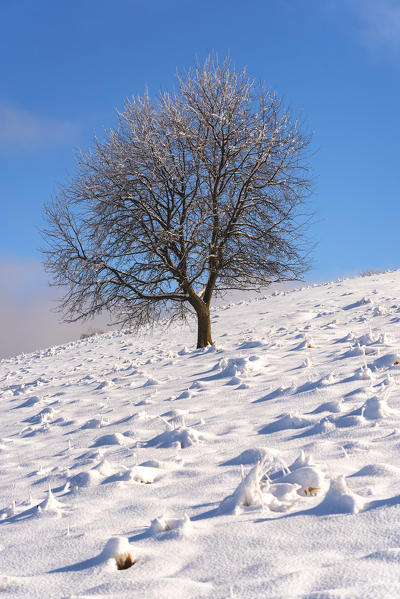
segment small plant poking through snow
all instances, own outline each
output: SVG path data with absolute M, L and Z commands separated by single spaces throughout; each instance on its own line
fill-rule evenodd
M 133 556 L 132 550 L 128 540 L 124 537 L 112 537 L 107 542 L 100 556 L 101 559 L 113 565 L 119 570 L 127 569 L 134 565 L 137 561 Z
M 150 527 L 151 533 L 156 534 L 171 531 L 176 531 L 181 534 L 185 534 L 191 531 L 193 527 L 190 519 L 187 514 L 182 518 L 167 518 L 163 516 L 156 518 L 151 522 Z
M 10 577 L 6 576 L 7 577 L 0 577 L 0 592 L 5 591 L 8 589 L 11 584 L 12 580 Z
M 374 376 L 372 372 L 365 363 L 359 370 L 355 378 L 359 379 L 360 380 L 365 380 L 365 381 L 374 379 Z
M 40 504 L 37 507 L 39 513 L 47 512 L 53 514 L 61 516 L 66 505 L 56 499 L 51 490 L 49 485 L 48 491 L 48 495 L 46 499 Z
M 299 501 L 301 496 L 306 497 L 311 497 L 318 495 L 326 489 L 327 483 L 322 467 L 314 464 L 311 456 L 305 456 L 303 451 L 289 468 L 280 462 L 282 475 L 277 475 L 275 467 L 276 459 L 265 458 L 257 463 L 245 476 L 242 466 L 242 480 L 232 495 L 224 499 L 220 505 L 220 512 L 237 514 L 244 508 L 260 508 L 278 512 L 286 511 Z M 269 478 L 271 474 L 273 481 Z
M 375 275 L 382 274 L 383 271 L 376 268 L 371 268 L 366 270 L 365 270 L 359 275 L 362 277 L 367 277 Z
M 91 337 L 100 335 L 104 334 L 104 331 L 102 329 L 90 328 L 87 331 L 81 334 L 80 339 L 83 340 L 87 339 Z
M 271 485 L 269 480 L 265 478 L 265 473 L 268 468 L 265 459 L 251 469 L 245 477 L 243 467 L 242 468 L 242 480 L 232 495 L 224 499 L 220 505 L 220 512 L 226 513 L 238 514 L 244 508 L 267 508 L 273 511 L 286 511 L 296 500 L 294 494 L 300 486 L 288 484 L 283 486 L 286 488 L 279 488 L 278 484 Z

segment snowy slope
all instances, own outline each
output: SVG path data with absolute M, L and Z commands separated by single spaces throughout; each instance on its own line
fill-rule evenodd
M 195 331 L 179 326 L 166 332 L 161 327 L 137 337 L 120 331 L 0 362 L 0 593 L 6 597 L 187 598 L 383 598 L 400 596 L 400 271 L 289 291 L 214 309 L 212 318 L 216 348 L 193 350 Z

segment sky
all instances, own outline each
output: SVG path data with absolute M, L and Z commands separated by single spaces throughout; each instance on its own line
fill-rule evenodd
M 43 225 L 42 207 L 73 170 L 75 150 L 89 148 L 94 134 L 99 134 L 116 123 L 116 109 L 121 109 L 126 98 L 142 94 L 146 86 L 152 95 L 176 85 L 176 70 L 191 66 L 196 55 L 201 59 L 214 49 L 221 58 L 229 54 L 238 68 L 245 67 L 256 78 L 278 92 L 313 134 L 311 163 L 315 174 L 315 192 L 310 205 L 316 216 L 309 236 L 315 245 L 308 280 L 317 281 L 358 274 L 372 268 L 386 270 L 400 267 L 396 243 L 398 238 L 400 173 L 399 160 L 400 116 L 400 0 L 227 0 L 194 2 L 179 0 L 143 2 L 132 0 L 72 0 L 66 3 L 47 0 L 3 0 L 0 4 L 0 194 L 1 211 L 0 230 L 0 357 L 76 338 L 88 325 L 63 325 L 52 311 L 57 295 L 41 269 L 40 230 Z

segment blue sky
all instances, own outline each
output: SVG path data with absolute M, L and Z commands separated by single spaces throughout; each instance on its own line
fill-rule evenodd
M 0 271 L 17 265 L 31 272 L 39 260 L 41 208 L 74 167 L 73 149 L 89 147 L 93 134 L 115 124 L 115 108 L 121 108 L 126 97 L 143 93 L 146 84 L 151 93 L 174 86 L 176 68 L 190 66 L 196 53 L 201 59 L 214 49 L 221 57 L 229 53 L 238 67 L 247 66 L 250 73 L 278 91 L 314 132 L 312 163 L 317 177 L 312 205 L 317 217 L 310 236 L 316 244 L 309 278 L 316 281 L 356 273 L 372 267 L 383 269 L 400 267 L 397 250 L 400 178 L 399 157 L 400 121 L 400 0 L 247 0 L 204 0 L 198 3 L 180 0 L 141 2 L 130 0 L 72 0 L 66 3 L 43 0 L 2 0 L 0 10 L 0 194 L 3 217 L 0 222 Z M 22 297 L 28 310 L 30 297 L 39 297 L 47 282 L 40 274 L 29 285 L 3 288 L 3 296 L 14 302 L 17 296 Z

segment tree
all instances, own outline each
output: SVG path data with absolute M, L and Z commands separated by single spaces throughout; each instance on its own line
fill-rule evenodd
M 120 324 L 142 325 L 155 322 L 160 316 L 183 317 L 191 311 L 196 313 L 198 324 L 197 348 L 211 344 L 210 305 L 213 294 L 229 289 L 256 289 L 277 281 L 297 280 L 307 267 L 303 205 L 310 191 L 310 170 L 306 161 L 310 140 L 277 95 L 256 84 L 245 70 L 238 72 L 228 58 L 222 62 L 210 55 L 206 61 L 178 74 L 177 92 L 161 92 L 155 102 L 148 95 L 127 101 L 115 129 L 107 131 L 103 140 L 95 138 L 92 150 L 78 155 L 76 171 L 69 183 L 61 187 L 45 211 L 48 227 L 43 233 L 45 241 L 45 265 L 55 284 L 64 287 L 65 294 L 60 307 L 67 322 L 90 317 L 108 309 Z

